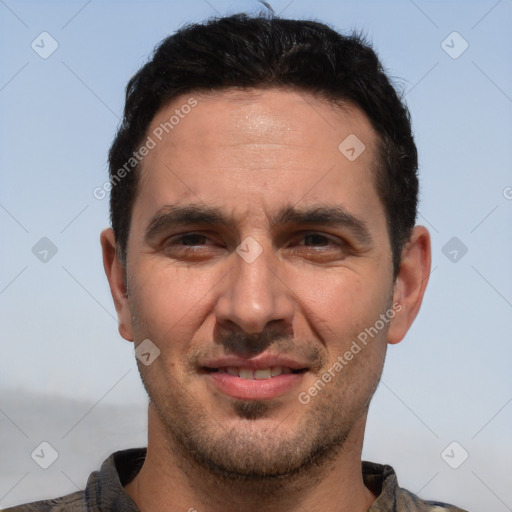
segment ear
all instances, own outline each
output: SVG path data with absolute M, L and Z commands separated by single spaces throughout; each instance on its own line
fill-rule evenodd
M 393 344 L 400 342 L 405 336 L 411 325 L 416 317 L 421 305 L 430 274 L 431 262 L 431 245 L 429 231 L 424 226 L 415 226 L 410 239 L 402 250 L 402 258 L 398 274 L 394 285 L 393 304 L 397 304 L 395 316 L 391 322 L 388 332 L 388 343 Z
M 103 231 L 100 238 L 102 249 L 104 267 L 117 313 L 119 325 L 119 331 L 122 337 L 130 342 L 134 340 L 131 318 L 131 314 L 126 287 L 126 271 L 125 267 L 121 261 L 116 250 L 116 242 L 114 233 L 112 229 L 108 228 Z

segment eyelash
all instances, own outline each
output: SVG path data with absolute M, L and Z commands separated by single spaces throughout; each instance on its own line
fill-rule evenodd
M 191 232 L 173 236 L 168 239 L 165 243 L 166 247 L 173 246 L 177 246 L 186 247 L 190 248 L 192 252 L 197 252 L 197 249 L 193 249 L 191 248 L 197 247 L 197 244 L 188 245 L 178 244 L 174 242 L 184 241 L 182 240 L 188 237 L 198 237 L 204 240 L 208 240 L 210 238 L 208 236 L 200 233 Z M 308 237 L 321 237 L 332 245 L 345 249 L 347 252 L 350 247 L 348 243 L 342 239 L 340 239 L 336 242 L 329 236 L 325 234 L 316 232 L 306 232 L 301 235 L 300 240 L 304 240 Z M 314 247 L 303 244 L 298 244 L 304 247 Z M 321 244 L 321 247 L 326 247 L 325 245 Z M 201 244 L 199 245 L 202 247 L 205 245 Z

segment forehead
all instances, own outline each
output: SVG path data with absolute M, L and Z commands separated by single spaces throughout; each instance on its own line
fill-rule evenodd
M 328 102 L 310 94 L 289 89 L 271 88 L 267 89 L 230 89 L 208 93 L 192 93 L 176 97 L 171 103 L 159 110 L 152 121 L 148 132 L 169 148 L 183 146 L 191 147 L 200 144 L 221 149 L 235 141 L 246 145 L 245 150 L 252 144 L 277 144 L 282 152 L 286 144 L 295 150 L 302 148 L 304 152 L 321 152 L 328 149 L 329 154 L 338 156 L 338 145 L 346 136 L 358 134 L 368 148 L 375 144 L 377 137 L 366 115 L 357 107 L 347 102 Z
M 136 203 L 145 199 L 143 206 L 146 213 L 168 203 L 205 202 L 248 212 L 250 205 L 259 204 L 261 210 L 270 211 L 273 207 L 272 202 L 302 203 L 338 202 L 343 198 L 344 203 L 376 201 L 374 170 L 378 140 L 369 120 L 361 110 L 349 104 L 337 106 L 307 93 L 281 89 L 260 89 L 238 90 L 233 89 L 209 93 L 185 94 L 176 98 L 156 114 L 147 133 L 155 145 L 143 160 Z

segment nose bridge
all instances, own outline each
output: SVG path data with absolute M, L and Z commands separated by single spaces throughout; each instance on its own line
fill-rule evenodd
M 264 247 L 253 238 L 249 237 L 238 246 L 236 252 L 232 256 L 232 270 L 217 304 L 217 320 L 222 323 L 235 323 L 244 331 L 249 334 L 262 332 L 269 322 L 278 320 L 287 322 L 291 322 L 293 314 L 293 306 L 287 288 L 276 275 L 278 271 L 277 257 L 273 252 L 271 247 Z

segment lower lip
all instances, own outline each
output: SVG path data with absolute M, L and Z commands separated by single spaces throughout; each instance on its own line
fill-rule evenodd
M 231 375 L 227 373 L 211 372 L 208 375 L 215 387 L 223 393 L 233 398 L 248 400 L 258 400 L 271 399 L 279 396 L 287 392 L 298 385 L 303 377 L 303 373 L 296 373 L 284 374 L 266 379 L 258 379 L 250 380 Z

